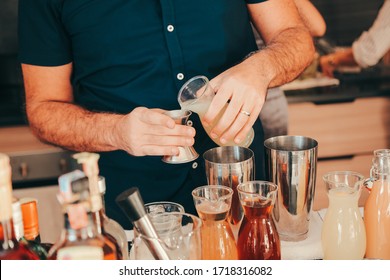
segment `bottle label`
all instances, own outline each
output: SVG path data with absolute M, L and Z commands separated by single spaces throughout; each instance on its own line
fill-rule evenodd
M 104 256 L 103 249 L 100 247 L 88 246 L 75 246 L 73 247 L 67 247 L 59 249 L 57 255 L 57 260 L 104 260 Z

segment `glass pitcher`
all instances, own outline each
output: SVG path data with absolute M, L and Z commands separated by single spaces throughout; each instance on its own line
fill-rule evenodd
M 366 239 L 366 235 L 363 220 L 358 207 L 358 202 L 361 192 L 363 184 L 364 176 L 358 173 L 349 171 L 337 171 L 326 173 L 323 177 L 326 187 L 329 200 L 329 206 L 326 212 L 322 228 L 322 246 L 325 260 L 345 259 L 349 260 L 356 259 L 363 259 L 365 253 Z
M 153 225 L 158 225 L 156 228 L 159 238 L 152 238 L 138 232 L 135 236 L 133 245 L 134 251 L 134 258 L 137 260 L 153 260 L 155 259 L 148 249 L 147 243 L 148 244 L 157 242 L 162 245 L 170 260 L 198 260 L 202 259 L 201 244 L 201 227 L 202 223 L 201 219 L 191 214 L 179 212 L 163 212 L 154 216 L 152 221 Z
M 273 183 L 265 181 L 251 181 L 240 184 L 237 188 L 240 200 L 244 210 L 244 217 L 239 230 L 237 244 L 239 260 L 281 260 L 281 248 L 280 239 L 271 215 L 273 206 L 274 206 L 277 194 L 278 187 Z
M 145 210 L 154 226 L 156 231 L 159 235 L 164 235 L 167 225 L 166 220 L 157 217 L 161 214 L 168 213 L 185 213 L 185 210 L 183 206 L 177 203 L 168 201 L 158 201 L 154 202 L 148 203 L 144 205 Z M 140 235 L 136 228 L 133 229 L 134 237 L 132 245 L 133 245 L 130 251 L 130 259 L 153 259 L 152 255 L 149 251 L 143 239 Z M 169 223 L 168 226 L 172 226 Z M 176 225 L 179 226 L 179 224 Z M 137 251 L 137 253 L 134 252 Z
M 232 230 L 227 220 L 227 217 L 231 206 L 233 191 L 231 188 L 217 185 L 200 186 L 193 190 L 192 194 L 197 212 L 202 221 L 201 235 L 202 237 L 202 255 L 203 259 L 212 260 L 238 260 L 236 245 Z
M 366 229 L 367 237 L 366 258 L 375 259 L 390 259 L 390 149 L 374 150 L 374 157 L 372 161 L 371 176 L 373 183 L 370 188 L 370 194 L 366 201 L 364 208 L 364 221 Z

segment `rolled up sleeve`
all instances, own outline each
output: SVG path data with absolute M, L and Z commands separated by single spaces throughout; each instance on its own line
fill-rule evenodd
M 353 43 L 352 48 L 355 61 L 363 68 L 375 65 L 386 53 L 390 48 L 390 0 L 386 0 L 380 10 L 377 17 L 374 22 L 371 28 L 367 31 L 363 32 L 361 36 Z

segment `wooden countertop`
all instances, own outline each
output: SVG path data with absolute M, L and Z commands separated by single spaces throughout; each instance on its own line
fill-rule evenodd
M 62 149 L 48 144 L 43 143 L 34 136 L 28 126 L 13 126 L 11 127 L 4 127 L 0 128 L 0 152 L 9 154 L 28 153 L 33 153 L 45 151 L 57 151 Z

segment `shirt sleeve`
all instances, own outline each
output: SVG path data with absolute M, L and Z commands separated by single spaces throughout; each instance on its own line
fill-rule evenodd
M 43 66 L 55 66 L 67 64 L 72 61 L 71 47 L 69 37 L 62 23 L 61 14 L 62 1 L 56 0 L 19 0 L 18 29 L 19 59 L 21 63 Z
M 368 31 L 363 32 L 361 36 L 353 43 L 352 48 L 355 61 L 362 67 L 368 67 L 377 64 L 379 60 L 383 57 L 390 48 L 390 0 L 385 0 L 385 1 L 378 14 L 378 15 L 373 24 Z

